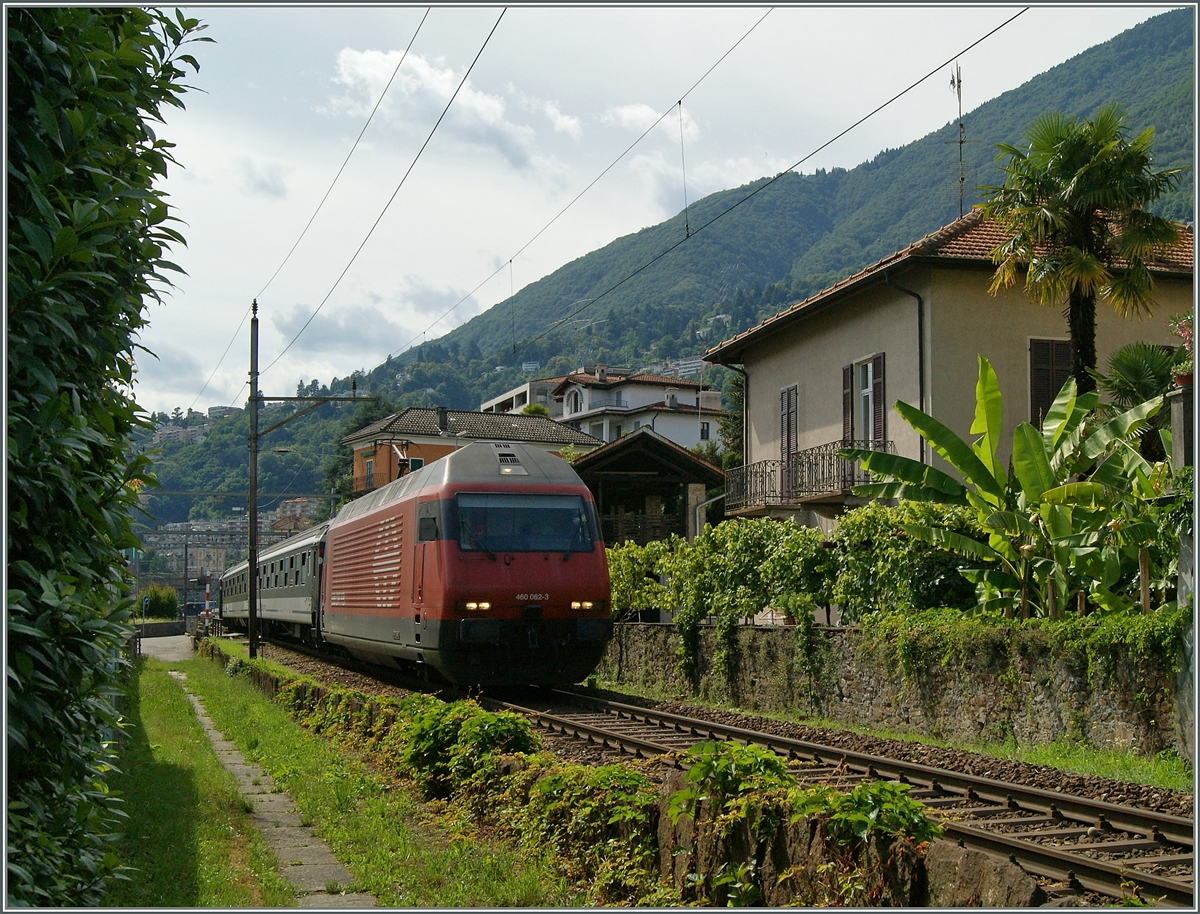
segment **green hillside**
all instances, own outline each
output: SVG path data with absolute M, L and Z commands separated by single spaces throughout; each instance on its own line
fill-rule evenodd
M 537 376 L 554 376 L 589 361 L 640 367 L 702 352 L 719 340 L 897 250 L 954 219 L 959 214 L 957 122 L 905 146 L 886 151 L 852 169 L 801 175 L 790 173 L 623 284 L 628 276 L 686 237 L 683 214 L 620 239 L 563 266 L 437 340 L 357 374 L 359 388 L 384 397 L 387 405 L 436 405 L 469 409 L 531 377 L 521 371 L 521 362 L 538 361 Z M 970 207 L 976 184 L 998 183 L 994 144 L 1017 143 L 1032 120 L 1051 110 L 1085 117 L 1110 100 L 1125 106 L 1134 131 L 1155 125 L 1158 168 L 1194 163 L 1193 10 L 1183 9 L 1160 15 L 982 105 L 964 117 L 968 142 L 963 147 Z M 245 489 L 245 430 L 228 419 L 202 444 L 171 448 L 156 464 L 164 489 Z M 348 411 L 329 407 L 286 427 L 305 457 L 264 458 L 263 491 L 323 491 L 326 469 Z M 687 220 L 695 231 L 769 178 L 711 195 L 692 205 Z M 158 498 L 151 505 L 158 522 L 229 511 L 220 503 Z M 1160 214 L 1185 222 L 1193 219 L 1194 175 L 1189 169 L 1179 187 L 1155 208 Z M 714 368 L 704 381 L 724 387 L 730 373 Z M 555 329 L 556 323 L 601 294 L 604 298 Z M 348 393 L 350 378 L 330 381 L 332 393 Z

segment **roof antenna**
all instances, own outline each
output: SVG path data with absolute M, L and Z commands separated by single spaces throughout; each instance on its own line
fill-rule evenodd
M 963 155 L 963 147 L 965 143 L 965 126 L 962 114 L 961 70 L 956 60 L 954 73 L 950 77 L 950 90 L 956 93 L 958 102 L 958 137 L 957 141 L 959 161 L 959 178 L 958 176 L 960 219 L 964 214 L 965 178 Z

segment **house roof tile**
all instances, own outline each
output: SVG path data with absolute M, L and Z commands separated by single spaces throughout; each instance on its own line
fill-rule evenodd
M 935 258 L 950 262 L 975 263 L 994 269 L 992 251 L 1007 239 L 1007 235 L 998 223 L 984 218 L 981 211 L 974 210 L 908 246 L 845 278 L 831 286 L 781 311 L 707 351 L 704 357 L 714 362 L 736 361 L 752 338 L 768 335 L 780 325 L 790 322 L 791 318 L 883 273 L 888 269 L 919 258 Z M 1192 273 L 1194 269 L 1194 231 L 1192 226 L 1179 225 L 1179 240 L 1160 257 L 1147 263 L 1151 271 L 1162 273 Z
M 642 384 L 656 386 L 666 386 L 690 390 L 700 388 L 701 383 L 673 377 L 644 373 L 638 373 L 622 376 L 610 376 L 604 381 L 598 381 L 594 374 L 585 372 L 575 372 L 564 377 L 553 391 L 555 395 L 565 392 L 566 388 L 573 384 L 599 389 L 610 389 L 614 387 L 629 384 Z
M 602 445 L 601 440 L 544 416 L 503 413 L 488 413 L 450 409 L 446 410 L 446 435 L 437 426 L 437 408 L 409 407 L 342 438 L 342 443 L 349 445 L 383 437 L 445 437 L 465 439 L 505 440 L 544 444 L 574 444 L 591 447 Z

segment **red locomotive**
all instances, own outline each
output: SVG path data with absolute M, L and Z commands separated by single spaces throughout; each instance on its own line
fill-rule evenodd
M 435 671 L 450 682 L 464 685 L 549 684 L 579 682 L 596 668 L 612 635 L 608 569 L 590 492 L 566 462 L 539 449 L 517 443 L 473 443 L 345 506 L 331 522 L 264 551 L 259 557 L 262 630 L 283 628 L 292 634 L 338 645 L 360 659 Z M 221 617 L 227 620 L 245 620 L 247 613 L 245 561 L 226 572 L 221 581 Z

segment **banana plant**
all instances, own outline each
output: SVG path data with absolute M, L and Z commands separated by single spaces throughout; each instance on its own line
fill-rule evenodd
M 979 567 L 962 571 L 976 585 L 982 610 L 997 609 L 1010 619 L 1016 611 L 1023 617 L 1039 611 L 1058 616 L 1071 591 L 1085 591 L 1104 607 L 1117 599 L 1113 589 L 1120 575 L 1119 543 L 1147 532 L 1138 510 L 1154 471 L 1128 442 L 1161 407 L 1162 398 L 1154 398 L 1096 426 L 1088 422 L 1099 401 L 1095 391 L 1078 394 L 1074 379 L 1068 379 L 1046 415 L 1041 430 L 1024 421 L 1014 429 L 1010 462 L 1005 466 L 998 457 L 1003 420 L 1003 400 L 997 377 L 988 359 L 980 356 L 974 419 L 969 433 L 977 437 L 969 444 L 928 414 L 900 400 L 893 407 L 962 478 L 907 457 L 849 447 L 839 452 L 843 458 L 860 461 L 879 481 L 853 488 L 856 495 L 877 498 L 901 498 L 971 506 L 989 537 L 986 543 L 937 527 L 902 525 L 910 535 L 980 562 Z

